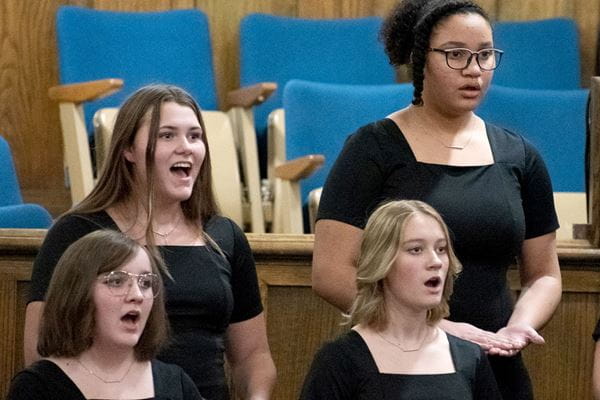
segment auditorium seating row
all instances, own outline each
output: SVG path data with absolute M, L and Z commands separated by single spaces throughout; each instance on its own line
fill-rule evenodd
M 115 12 L 63 5 L 58 11 L 56 22 L 61 85 L 50 89 L 49 96 L 58 102 L 63 129 L 65 169 L 74 204 L 79 201 L 93 188 L 94 177 L 101 168 L 117 106 L 138 87 L 148 83 L 165 82 L 185 87 L 198 100 L 205 113 L 208 140 L 213 154 L 215 191 L 221 210 L 249 231 L 299 233 L 309 230 L 307 195 L 313 189 L 320 187 L 346 136 L 365 122 L 383 117 L 391 110 L 410 103 L 410 86 L 396 83 L 395 72 L 388 62 L 377 36 L 382 20 L 378 17 L 341 20 L 311 20 L 250 13 L 240 24 L 240 81 L 244 88 L 227 94 L 228 112 L 218 111 L 209 25 L 206 15 L 199 10 L 177 10 L 161 12 Z M 572 91 L 565 104 L 574 112 L 558 114 L 552 110 L 564 106 L 558 100 L 551 104 L 535 102 L 548 96 L 563 99 L 562 92 L 512 93 L 500 88 L 491 90 L 489 100 L 481 108 L 482 115 L 499 124 L 518 107 L 503 111 L 496 108 L 495 93 L 501 98 L 515 95 L 537 113 L 521 117 L 522 124 L 510 127 L 527 136 L 532 135 L 535 144 L 556 143 L 542 138 L 550 124 L 532 124 L 540 113 L 556 116 L 554 121 L 568 125 L 568 150 L 556 164 L 551 153 L 555 146 L 541 151 L 558 175 L 568 157 L 573 166 L 563 180 L 573 182 L 567 187 L 555 187 L 560 192 L 576 192 L 580 204 L 583 191 L 583 143 L 585 139 L 585 119 L 581 101 L 586 93 L 579 88 L 580 66 L 577 28 L 572 20 L 558 18 L 538 21 L 495 23 L 496 46 L 505 50 L 501 66 L 495 73 L 495 83 L 521 89 Z M 375 103 L 346 101 L 357 99 L 367 90 Z M 579 215 L 571 221 L 586 222 L 581 209 Z M 391 100 L 389 91 L 403 93 Z M 507 106 L 515 103 L 497 100 Z

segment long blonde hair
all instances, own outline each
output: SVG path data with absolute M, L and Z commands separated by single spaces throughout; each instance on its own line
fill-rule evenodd
M 448 244 L 449 269 L 444 284 L 441 303 L 427 312 L 427 320 L 430 324 L 435 323 L 449 314 L 449 308 L 448 301 L 452 293 L 454 280 L 462 267 L 452 247 L 448 229 L 442 218 L 434 208 L 424 202 L 415 200 L 398 200 L 388 202 L 381 205 L 372 213 L 365 227 L 358 261 L 357 278 L 357 295 L 348 314 L 345 314 L 345 324 L 361 324 L 378 328 L 384 327 L 387 322 L 383 282 L 390 272 L 394 264 L 404 233 L 404 227 L 411 216 L 418 214 L 426 215 L 433 218 L 440 224 Z

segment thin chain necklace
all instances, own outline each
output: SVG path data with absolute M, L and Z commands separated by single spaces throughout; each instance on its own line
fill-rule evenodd
M 420 350 L 424 344 L 426 339 L 429 335 L 429 329 L 427 329 L 425 334 L 421 340 L 420 344 L 416 348 L 408 349 L 404 348 L 401 344 L 393 342 L 384 337 L 379 331 L 376 332 L 378 336 L 386 342 L 398 348 L 403 352 L 415 352 Z
M 449 145 L 445 143 L 436 135 L 430 132 L 430 130 L 426 129 L 419 120 L 419 116 L 414 116 L 413 119 L 422 131 L 428 136 L 434 139 L 444 147 L 448 149 L 455 150 L 463 150 L 468 147 L 471 142 L 475 132 L 472 128 L 470 134 L 464 145 L 455 145 L 453 144 Z M 442 130 L 436 127 L 437 130 Z
M 152 232 L 157 235 L 164 240 L 167 245 L 168 243 L 168 236 L 175 231 L 176 228 L 178 227 L 181 220 L 181 214 L 179 214 L 177 221 L 173 226 L 168 232 L 164 233 L 159 232 L 152 229 Z
M 126 378 L 130 371 L 135 361 L 135 359 L 131 362 L 127 370 L 121 378 L 112 380 L 110 379 L 105 379 L 98 375 L 92 370 L 83 364 L 83 362 L 77 358 L 75 358 L 75 361 L 85 369 L 88 373 L 101 381 L 106 384 L 110 384 L 119 383 L 123 381 Z

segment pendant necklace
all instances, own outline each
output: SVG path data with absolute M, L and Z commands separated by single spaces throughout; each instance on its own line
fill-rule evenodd
M 165 233 L 163 233 L 156 231 L 153 228 L 152 231 L 153 233 L 158 236 L 164 240 L 165 244 L 168 244 L 168 236 L 175 231 L 175 230 L 178 226 L 181 220 L 181 214 L 180 214 L 177 220 L 177 221 L 169 231 Z
M 418 119 L 419 118 L 415 116 L 413 119 L 422 131 L 428 136 L 434 139 L 444 147 L 448 149 L 455 150 L 464 150 L 470 144 L 472 139 L 474 135 L 475 130 L 471 129 L 471 132 L 466 142 L 462 145 L 455 145 L 453 144 L 449 145 L 443 142 L 437 135 L 430 133 L 430 131 L 426 129 Z M 441 128 L 437 130 L 442 131 Z
M 79 359 L 75 358 L 74 360 L 90 374 L 101 381 L 106 384 L 113 384 L 122 382 L 128 375 L 131 370 L 133 365 L 135 361 L 135 359 L 131 362 L 127 370 L 124 374 L 120 379 L 105 379 L 98 375 L 92 370 L 83 364 Z
M 403 352 L 415 352 L 420 350 L 424 344 L 426 339 L 429 335 L 429 331 L 428 329 L 423 337 L 423 338 L 418 346 L 419 347 L 408 349 L 402 346 L 401 344 L 393 342 L 384 337 L 380 332 L 376 332 L 378 336 L 386 342 L 398 348 Z

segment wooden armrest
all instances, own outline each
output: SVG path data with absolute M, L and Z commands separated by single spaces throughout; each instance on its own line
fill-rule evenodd
M 280 165 L 275 168 L 275 176 L 282 179 L 292 181 L 297 181 L 305 178 L 309 176 L 322 166 L 325 160 L 325 156 L 318 154 L 313 155 L 309 155 L 292 160 Z
M 277 88 L 277 84 L 273 82 L 263 82 L 254 85 L 231 91 L 227 94 L 227 101 L 230 107 L 241 107 L 248 108 L 263 103 Z
M 121 89 L 124 83 L 122 79 L 103 79 L 105 80 L 100 80 L 61 85 L 51 87 L 48 91 L 48 95 L 52 100 L 60 102 L 65 102 L 80 103 L 95 100 L 109 95 Z

